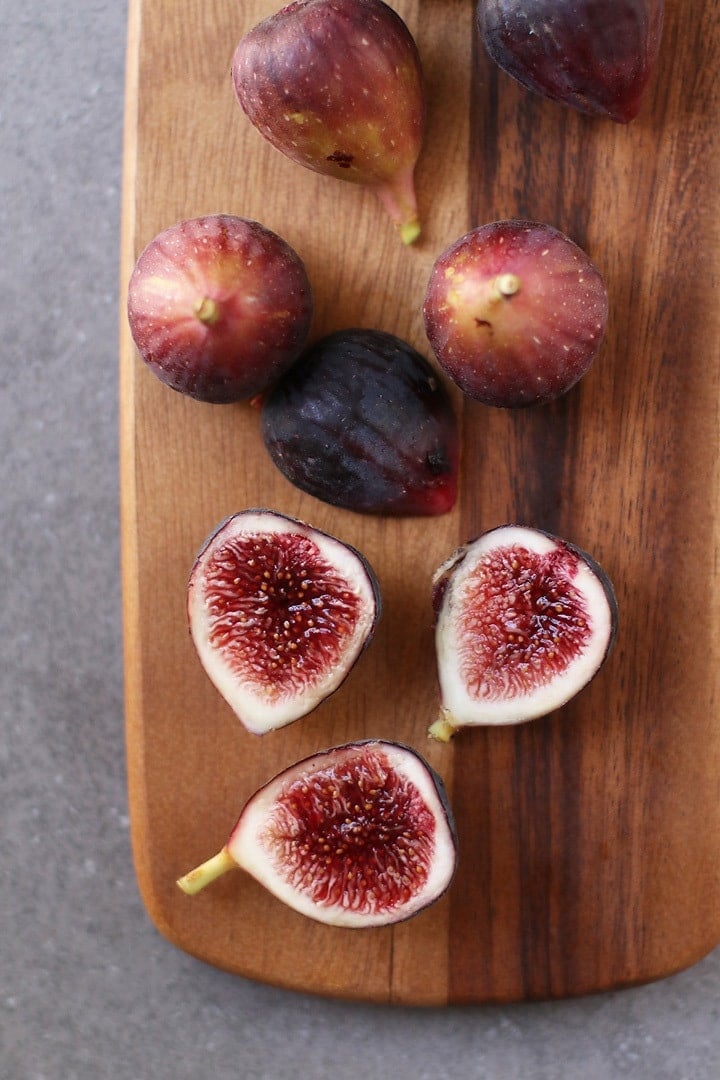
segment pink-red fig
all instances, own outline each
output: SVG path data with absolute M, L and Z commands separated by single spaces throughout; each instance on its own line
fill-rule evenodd
M 251 122 L 266 139 L 290 159 L 314 171 L 374 189 L 406 243 L 412 243 L 420 233 L 413 174 L 422 143 L 425 105 L 421 65 L 416 43 L 401 17 L 381 0 L 296 0 L 254 27 L 238 43 L 231 67 L 236 98 Z
M 556 229 L 546 224 L 508 219 L 478 227 L 451 244 L 436 260 L 428 283 L 423 310 L 426 333 L 439 363 L 465 394 L 488 405 L 511 408 L 544 403 L 563 395 L 587 372 L 603 340 L 608 316 L 608 295 L 602 275 L 583 250 Z
M 174 389 L 202 402 L 225 403 L 246 399 L 268 388 L 296 359 L 306 343 L 313 310 L 311 286 L 302 260 L 286 241 L 261 224 L 235 216 L 218 214 L 180 221 L 153 238 L 138 258 L 129 282 L 127 311 L 131 332 L 140 356 L 159 379 Z

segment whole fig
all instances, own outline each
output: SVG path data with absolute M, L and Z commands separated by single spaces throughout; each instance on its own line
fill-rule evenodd
M 412 243 L 420 233 L 413 173 L 422 144 L 425 104 L 421 64 L 415 40 L 399 15 L 381 0 L 296 0 L 254 27 L 239 41 L 232 62 L 232 77 L 237 100 L 251 122 L 266 139 L 290 159 L 314 171 L 374 189 L 406 243 Z
M 607 117 L 619 123 L 629 123 L 639 112 L 645 88 L 657 62 L 664 16 L 664 0 L 494 0 L 479 0 L 477 7 L 477 25 L 481 39 L 490 57 L 506 72 L 527 89 L 588 114 Z
M 440 365 L 467 395 L 494 407 L 515 408 L 546 403 L 564 394 L 587 373 L 603 342 L 608 316 L 608 293 L 602 274 L 582 249 L 552 226 L 542 223 L 511 219 L 475 227 L 448 247 L 435 261 L 427 287 L 423 310 L 426 333 Z
M 285 240 L 258 222 L 226 214 L 214 214 L 177 222 L 153 238 L 139 256 L 129 281 L 127 308 L 131 332 L 139 354 L 152 372 L 169 387 L 203 402 L 221 404 L 247 399 L 267 388 L 298 357 L 306 342 L 313 310 L 312 288 L 300 257 Z
M 450 511 L 456 500 L 459 459 L 458 424 L 449 394 L 434 367 L 410 345 L 394 335 L 379 330 L 351 329 L 334 332 L 316 342 L 272 388 L 263 401 L 261 423 L 263 439 L 273 462 L 294 485 L 326 503 L 362 513 L 397 515 L 437 515 Z

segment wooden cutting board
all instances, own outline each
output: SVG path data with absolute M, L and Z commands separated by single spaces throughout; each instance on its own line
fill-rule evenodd
M 230 57 L 241 34 L 280 5 L 273 0 L 130 0 L 121 297 L 121 458 L 127 745 L 133 843 L 140 889 L 153 923 L 176 945 L 211 964 L 284 987 L 381 1002 L 436 1004 L 562 997 L 655 979 L 692 964 L 720 942 L 720 625 L 718 574 L 720 340 L 719 83 L 720 5 L 714 0 L 669 0 L 660 64 L 640 117 L 627 127 L 587 118 L 529 95 L 489 63 L 474 40 L 472 0 L 396 0 L 425 61 L 429 102 L 427 137 L 416 179 L 425 233 L 413 249 L 403 249 L 373 195 L 296 167 L 263 141 L 235 104 L 229 77 Z M 436 519 L 383 520 L 334 509 L 294 490 L 272 466 L 261 444 L 257 409 L 197 404 L 166 389 L 138 362 L 124 320 L 125 289 L 134 258 L 153 235 L 180 218 L 221 211 L 258 219 L 290 241 L 305 261 L 317 298 L 313 337 L 339 327 L 364 326 L 393 331 L 429 355 L 419 310 L 432 263 L 443 248 L 473 225 L 513 215 L 548 221 L 583 246 L 606 274 L 612 306 L 608 337 L 591 372 L 564 400 L 513 414 L 455 398 L 463 428 L 462 486 L 456 510 Z M 179 892 L 174 879 L 221 847 L 246 798 L 276 771 L 322 747 L 378 735 L 417 747 L 446 780 L 458 820 L 461 865 L 451 890 L 436 907 L 393 929 L 354 931 L 323 927 L 286 909 L 245 874 L 231 874 L 192 900 Z M 260 504 L 298 516 L 361 548 L 378 572 L 386 611 L 375 641 L 340 691 L 307 719 L 261 738 L 246 734 L 202 672 L 186 631 L 185 585 L 194 554 L 207 533 L 228 513 Z M 614 579 L 622 615 L 617 649 L 594 683 L 568 706 L 544 720 L 508 729 L 464 732 L 446 747 L 425 737 L 437 707 L 430 595 L 431 573 L 462 541 L 510 519 L 555 531 L 590 551 Z

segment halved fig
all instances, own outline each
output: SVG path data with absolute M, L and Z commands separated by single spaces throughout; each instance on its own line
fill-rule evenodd
M 381 0 L 295 0 L 256 25 L 239 42 L 232 61 L 233 84 L 238 102 L 255 128 L 274 146 L 293 161 L 316 172 L 375 190 L 405 244 L 411 244 L 420 233 L 413 172 L 421 148 L 425 115 L 425 103 L 421 65 L 416 43 L 400 15 Z
M 491 59 L 527 89 L 587 114 L 607 117 L 619 123 L 629 123 L 639 112 L 644 91 L 657 62 L 663 23 L 665 0 L 539 0 L 478 0 L 476 17 L 480 37 Z
M 247 509 L 228 518 L 217 527 L 198 553 L 189 580 L 187 602 L 190 633 L 207 675 L 248 730 L 259 735 L 288 724 L 310 712 L 340 686 L 373 636 L 382 605 L 376 576 L 366 559 L 353 547 L 305 523 L 268 509 Z
M 381 740 L 368 740 L 323 750 L 283 771 L 250 797 L 222 850 L 176 882 L 183 891 L 192 896 L 229 869 L 243 868 L 279 899 L 303 915 L 330 925 L 359 928 L 384 925 L 407 919 L 434 903 L 447 889 L 455 871 L 457 842 L 453 818 L 442 780 L 416 752 L 405 745 Z
M 314 344 L 268 393 L 262 406 L 262 436 L 275 466 L 298 488 L 327 503 L 358 512 L 394 515 L 439 515 L 451 510 L 456 498 L 459 457 L 458 426 L 450 397 L 437 372 L 414 348 L 396 336 L 379 330 L 353 329 L 334 332 Z
M 512 724 L 544 716 L 569 701 L 593 678 L 609 654 L 617 633 L 617 602 L 610 580 L 598 564 L 585 552 L 565 540 L 536 529 L 518 525 L 507 525 L 491 530 L 457 550 L 437 571 L 434 578 L 434 604 L 436 612 L 436 649 L 441 698 L 440 718 L 430 727 L 431 736 L 446 741 L 458 729 L 466 726 Z

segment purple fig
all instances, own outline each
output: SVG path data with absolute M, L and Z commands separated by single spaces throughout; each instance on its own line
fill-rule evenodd
M 232 78 L 237 99 L 250 121 L 267 140 L 290 159 L 314 171 L 374 189 L 407 244 L 412 243 L 420 233 L 413 172 L 421 148 L 425 110 L 421 65 L 415 41 L 399 14 L 380 0 L 297 0 L 255 26 L 239 42 L 232 61 Z
M 262 436 L 272 460 L 291 483 L 322 501 L 357 512 L 390 515 L 435 515 L 447 513 L 456 502 L 459 460 L 459 431 L 451 399 L 435 369 L 408 342 L 381 330 L 351 329 L 334 332 L 316 342 L 279 381 L 265 398 L 262 407 Z
M 657 61 L 662 31 L 664 11 L 664 0 L 525 0 L 478 0 L 477 23 L 481 39 L 490 57 L 506 72 L 527 89 L 588 114 L 608 117 L 619 123 L 629 123 L 639 112 L 643 93 Z

